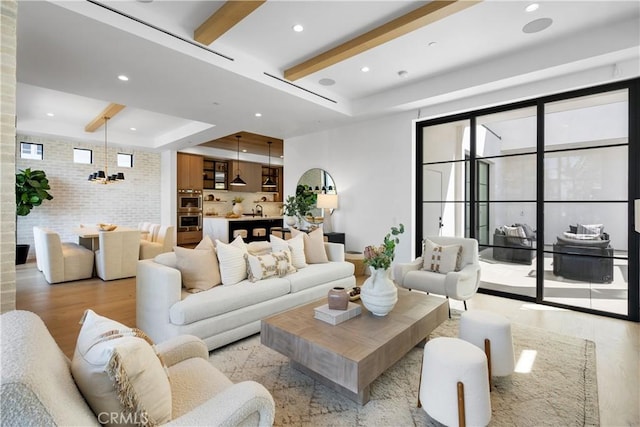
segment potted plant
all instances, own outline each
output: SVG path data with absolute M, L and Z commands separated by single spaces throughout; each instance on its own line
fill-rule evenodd
M 16 200 L 16 216 L 25 216 L 29 214 L 33 208 L 40 205 L 46 200 L 52 200 L 53 196 L 46 190 L 50 190 L 49 182 L 44 171 L 27 168 L 16 173 L 16 182 L 15 186 Z M 25 264 L 30 249 L 28 244 L 16 245 L 16 264 Z M 17 226 L 16 228 L 16 242 L 17 240 Z
M 282 206 L 283 210 L 283 214 L 287 217 L 285 221 L 290 227 L 293 227 L 296 223 L 297 210 L 296 197 L 294 196 L 288 196 Z
M 317 195 L 313 191 L 308 185 L 298 185 L 296 189 L 296 196 L 288 196 L 283 206 L 283 215 L 290 217 L 296 217 L 298 221 L 298 224 L 302 224 L 304 217 L 311 214 L 311 210 L 316 204 Z M 291 223 L 287 222 L 288 225 L 293 226 L 296 222 Z

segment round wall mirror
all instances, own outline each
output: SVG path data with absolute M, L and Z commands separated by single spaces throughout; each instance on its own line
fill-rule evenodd
M 334 194 L 338 195 L 337 190 L 334 180 L 328 172 L 319 168 L 314 168 L 306 171 L 300 178 L 297 183 L 297 185 L 304 185 L 308 186 L 316 193 Z M 316 208 L 315 207 L 312 211 L 313 216 L 322 216 L 322 209 Z M 330 212 L 334 212 L 332 208 Z

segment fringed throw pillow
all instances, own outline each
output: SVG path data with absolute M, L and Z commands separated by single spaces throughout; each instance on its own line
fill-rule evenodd
M 129 328 L 115 321 L 98 315 L 91 310 L 87 310 L 81 320 L 82 325 L 71 365 L 71 370 L 76 383 L 101 424 L 110 426 L 121 425 L 132 425 L 151 426 L 165 423 L 171 420 L 172 414 L 171 389 L 167 370 L 147 335 L 135 328 Z

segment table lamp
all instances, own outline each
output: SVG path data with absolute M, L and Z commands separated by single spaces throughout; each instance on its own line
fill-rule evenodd
M 331 214 L 330 209 L 338 209 L 338 198 L 337 194 L 326 194 L 322 193 L 317 195 L 317 200 L 316 207 L 322 209 L 323 209 L 323 219 L 324 217 L 323 228 L 324 232 L 332 232 L 331 218 Z

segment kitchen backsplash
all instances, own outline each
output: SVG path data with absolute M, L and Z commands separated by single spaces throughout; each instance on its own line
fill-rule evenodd
M 206 216 L 224 216 L 232 210 L 234 198 L 239 197 L 243 199 L 241 203 L 245 213 L 250 213 L 256 210 L 256 205 L 262 206 L 264 216 L 282 216 L 282 202 L 274 202 L 274 194 L 270 193 L 255 193 L 213 190 L 203 190 L 203 214 Z

